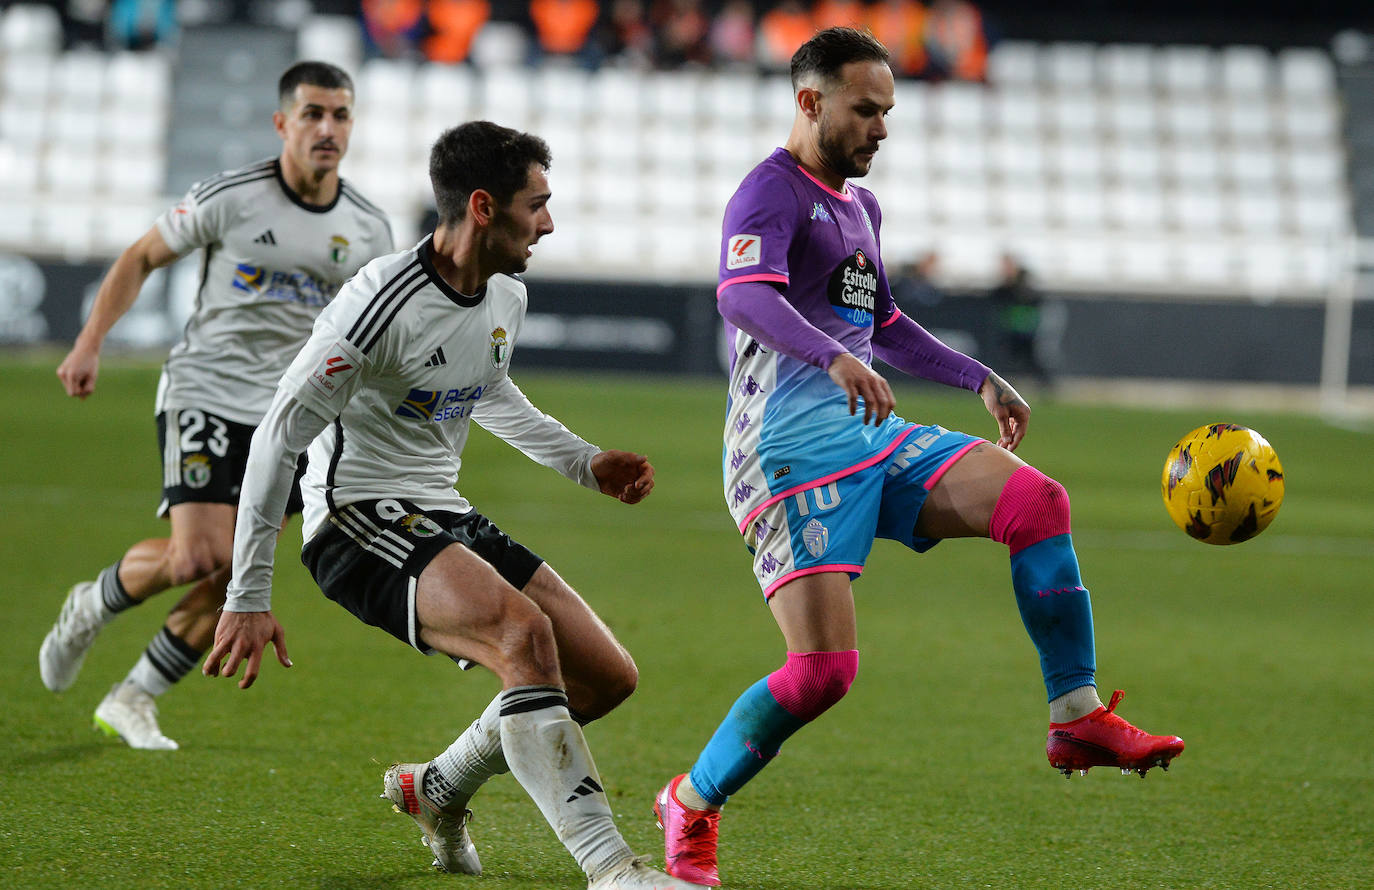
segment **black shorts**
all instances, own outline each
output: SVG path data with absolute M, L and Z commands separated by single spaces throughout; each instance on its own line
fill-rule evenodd
M 163 467 L 163 498 L 157 514 L 164 517 L 171 506 L 183 503 L 209 503 L 238 504 L 254 426 L 231 421 L 199 409 L 174 409 L 157 414 L 158 438 Z M 306 456 L 301 454 L 286 511 L 288 516 L 302 511 L 300 481 L 306 469 Z M 177 430 L 177 435 L 168 437 L 169 424 Z
M 301 559 L 324 594 L 367 624 L 380 628 L 427 655 L 433 651 L 419 639 L 415 602 L 417 578 L 440 551 L 457 541 L 493 566 L 503 579 L 517 589 L 524 588 L 544 560 L 511 538 L 475 510 L 461 514 L 448 511 L 422 510 L 403 498 L 351 502 L 330 515 L 330 523 L 304 546 Z

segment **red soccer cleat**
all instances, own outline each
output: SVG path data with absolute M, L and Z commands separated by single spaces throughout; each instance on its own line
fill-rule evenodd
M 719 812 L 689 809 L 678 800 L 675 790 L 686 777 L 685 773 L 674 778 L 657 794 L 653 807 L 658 827 L 664 831 L 666 871 L 674 877 L 696 884 L 714 887 L 720 885 L 717 862 L 717 852 Z
M 1050 764 L 1069 778 L 1075 769 L 1084 774 L 1092 766 L 1115 766 L 1121 768 L 1123 775 L 1135 770 L 1142 778 L 1153 765 L 1167 770 L 1171 760 L 1184 750 L 1184 741 L 1176 736 L 1151 735 L 1137 728 L 1113 712 L 1125 693 L 1116 689 L 1107 706 L 1067 723 L 1050 723 L 1047 741 L 1047 756 Z

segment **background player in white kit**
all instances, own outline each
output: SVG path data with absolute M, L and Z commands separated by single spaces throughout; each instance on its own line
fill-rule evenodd
M 163 501 L 158 514 L 170 517 L 171 537 L 139 541 L 94 581 L 75 584 L 40 650 L 40 673 L 46 686 L 57 693 L 71 686 L 98 631 L 119 612 L 169 588 L 194 582 L 124 681 L 116 684 L 95 711 L 96 724 L 136 748 L 173 749 L 178 745 L 159 731 L 154 699 L 192 669 L 210 644 L 228 576 L 236 505 L 251 432 L 267 409 L 279 377 L 304 342 L 318 313 L 343 283 L 370 260 L 394 249 L 386 216 L 338 176 L 353 124 L 354 86 L 345 71 L 323 62 L 300 62 L 279 79 L 279 105 L 272 122 L 283 143 L 280 155 L 199 182 L 145 234 L 121 254 L 105 277 L 83 330 L 56 372 L 69 395 L 85 399 L 94 392 L 103 337 L 134 302 L 149 273 L 200 247 L 205 253 L 195 312 L 164 366 L 158 389 L 156 411 L 163 463 Z
M 468 801 L 483 782 L 497 773 L 512 771 L 597 890 L 692 887 L 641 864 L 618 832 L 579 724 L 605 714 L 631 694 L 638 680 L 635 662 L 586 603 L 550 567 L 472 508 L 454 488 L 471 420 L 572 480 L 633 505 L 653 489 L 653 468 L 642 454 L 597 449 L 533 407 L 507 373 L 525 316 L 527 295 L 520 279 L 533 244 L 554 229 L 547 205 L 549 149 L 539 138 L 479 120 L 448 131 L 433 145 L 429 166 L 440 220 L 434 233 L 409 250 L 371 262 L 342 289 L 281 381 L 272 406 L 253 437 L 234 543 L 233 578 L 204 673 L 231 677 L 245 663 L 241 688 L 253 684 L 269 640 L 282 664 L 290 667 L 281 627 L 269 611 L 274 543 L 299 452 L 309 445 L 310 465 L 302 487 L 305 499 L 303 560 L 326 595 L 360 618 L 420 650 L 478 662 L 498 675 L 503 690 L 451 746 L 428 763 L 396 763 L 384 775 L 383 796 L 416 819 L 440 869 L 480 874 L 480 861 L 466 831 Z

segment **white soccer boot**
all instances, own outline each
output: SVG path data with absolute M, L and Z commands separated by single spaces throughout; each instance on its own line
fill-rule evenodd
M 114 686 L 94 711 L 94 725 L 110 737 L 119 736 L 132 748 L 147 750 L 177 750 L 179 746 L 177 742 L 163 735 L 157 722 L 157 708 L 153 696 L 133 683 L 121 682 Z
M 66 689 L 75 681 L 90 647 L 104 623 L 99 600 L 99 591 L 95 582 L 80 582 L 70 589 L 57 620 L 41 644 L 39 655 L 40 675 L 45 686 L 55 693 Z
M 632 857 L 614 867 L 589 884 L 588 890 L 701 890 L 702 885 L 694 884 L 662 873 L 648 865 L 640 857 Z
M 441 809 L 432 804 L 423 794 L 424 776 L 431 764 L 395 763 L 384 773 L 384 792 L 380 797 L 392 801 L 394 811 L 409 814 L 422 830 L 422 843 L 429 848 L 435 857 L 434 866 L 446 872 L 481 875 L 481 864 L 477 852 L 466 830 L 466 825 L 473 813 L 465 808 Z

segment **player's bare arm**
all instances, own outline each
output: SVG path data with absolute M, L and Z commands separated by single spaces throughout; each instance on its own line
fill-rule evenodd
M 202 669 L 205 676 L 232 678 L 242 662 L 245 666 L 244 675 L 237 685 L 242 689 L 248 689 L 258 677 L 265 648 L 270 641 L 281 665 L 288 668 L 292 666 L 284 641 L 284 629 L 270 612 L 226 612 L 222 612 L 216 630 L 214 644 L 207 656 Z
M 997 421 L 999 432 L 998 446 L 1014 452 L 1025 435 L 1030 415 L 1030 406 L 1011 385 L 995 373 L 990 373 L 978 390 L 989 412 Z
M 880 423 L 890 415 L 895 407 L 895 397 L 886 380 L 880 375 L 854 356 L 846 353 L 836 357 L 829 366 L 828 373 L 832 380 L 847 393 L 849 402 L 849 413 L 854 416 L 857 412 L 857 401 L 862 397 L 864 405 L 863 423 Z
M 654 485 L 654 469 L 645 455 L 631 452 L 608 450 L 599 453 L 592 458 L 591 469 L 602 492 L 627 504 L 636 504 L 648 496 Z
M 84 399 L 94 391 L 99 368 L 99 353 L 105 337 L 117 321 L 131 308 L 148 276 L 155 270 L 173 262 L 177 257 L 154 226 L 137 241 L 121 253 L 101 283 L 88 318 L 70 351 L 59 366 L 56 372 L 69 396 Z

